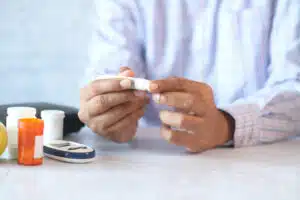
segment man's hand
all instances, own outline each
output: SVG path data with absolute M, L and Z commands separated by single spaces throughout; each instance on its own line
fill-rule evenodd
M 175 77 L 161 80 L 151 81 L 150 90 L 153 94 L 153 99 L 156 103 L 176 108 L 175 111 L 160 111 L 160 118 L 163 124 L 161 131 L 162 137 L 174 144 L 186 147 L 190 152 L 198 152 L 216 147 L 225 143 L 231 139 L 233 134 L 233 119 L 227 114 L 217 109 L 214 100 L 212 88 L 206 84 Z
M 149 100 L 144 92 L 130 90 L 131 84 L 130 80 L 110 80 L 98 80 L 91 83 L 81 90 L 80 99 L 80 109 L 78 115 L 81 121 L 85 123 L 92 131 L 109 139 L 116 142 L 129 142 L 135 135 L 138 121 L 144 114 L 144 109 Z M 134 76 L 134 73 L 128 68 L 121 68 L 120 75 L 125 76 Z

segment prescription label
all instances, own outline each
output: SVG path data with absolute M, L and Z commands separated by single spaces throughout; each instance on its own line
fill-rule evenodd
M 34 154 L 34 158 L 37 159 L 42 158 L 43 156 L 43 136 L 36 136 L 35 139 Z

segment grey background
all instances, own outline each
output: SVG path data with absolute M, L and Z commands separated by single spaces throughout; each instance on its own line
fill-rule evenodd
M 92 0 L 0 0 L 0 104 L 31 101 L 43 101 L 79 106 L 79 85 L 80 79 L 87 64 L 87 49 L 91 31 L 91 18 L 94 16 Z

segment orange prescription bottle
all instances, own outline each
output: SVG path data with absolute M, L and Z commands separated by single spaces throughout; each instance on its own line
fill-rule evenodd
M 18 124 L 18 163 L 22 165 L 41 165 L 43 162 L 43 134 L 44 124 L 43 120 L 36 118 L 22 118 L 24 119 L 19 119 Z

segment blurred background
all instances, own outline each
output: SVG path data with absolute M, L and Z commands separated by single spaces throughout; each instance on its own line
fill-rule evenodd
M 25 102 L 40 101 L 69 105 L 78 107 L 79 103 L 79 84 L 85 68 L 87 64 L 87 51 L 91 30 L 92 4 L 92 0 L 0 0 L 0 104 Z

